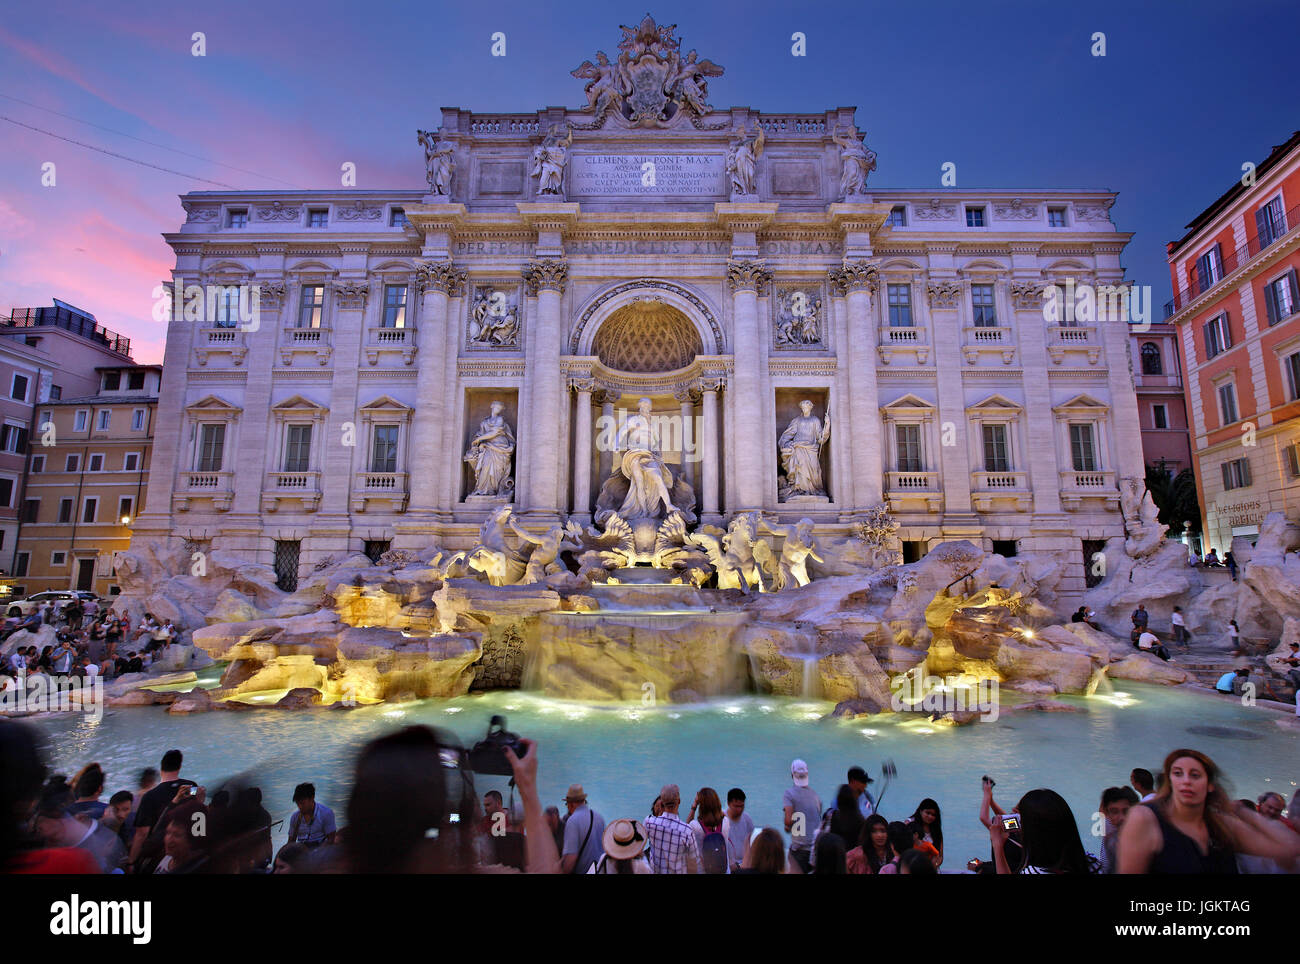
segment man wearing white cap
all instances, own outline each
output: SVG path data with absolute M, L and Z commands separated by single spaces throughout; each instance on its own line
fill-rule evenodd
M 791 835 L 790 858 L 800 866 L 805 874 L 811 872 L 811 853 L 813 834 L 820 823 L 822 810 L 820 798 L 809 786 L 809 775 L 807 763 L 801 759 L 795 759 L 791 765 L 792 786 L 786 789 L 783 796 L 784 827 Z

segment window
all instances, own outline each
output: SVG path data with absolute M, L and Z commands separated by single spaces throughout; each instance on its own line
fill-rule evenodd
M 1249 459 L 1241 458 L 1223 463 L 1221 467 L 1224 489 L 1228 490 L 1251 486 L 1251 477 Z
M 1207 360 L 1215 357 L 1231 346 L 1227 314 L 1223 313 L 1207 322 L 1203 327 L 1203 333 Z
M 103 391 L 115 391 L 119 390 L 121 381 L 121 372 L 109 372 L 104 374 L 103 387 Z
M 14 575 L 16 577 L 26 577 L 28 572 L 30 553 L 26 551 L 21 551 L 16 553 Z M 17 592 L 17 587 L 15 587 L 15 595 Z
M 982 207 L 967 207 L 965 213 L 967 227 L 985 227 L 985 209 Z
M 887 294 L 889 318 L 890 327 L 913 327 L 910 296 L 911 286 L 907 284 L 889 284 Z
M 20 374 L 14 373 L 11 385 L 11 399 L 23 402 L 27 402 L 27 395 L 30 382 L 28 377 Z
M 897 453 L 897 470 L 901 472 L 919 472 L 924 471 L 921 446 L 920 424 L 896 424 L 895 430 Z
M 1066 209 L 1062 207 L 1050 207 L 1047 209 L 1048 215 L 1048 222 L 1051 227 L 1066 227 Z
M 218 291 L 215 305 L 216 313 L 214 324 L 216 328 L 235 328 L 238 323 L 240 311 L 240 302 L 239 287 L 234 285 L 221 286 Z
M 51 551 L 50 563 L 51 567 L 61 567 L 67 564 L 67 555 L 66 551 Z
M 1300 294 L 1297 290 L 1297 278 L 1295 269 L 1291 269 L 1283 276 L 1267 284 L 1265 288 L 1265 298 L 1270 327 L 1294 314 L 1300 304 Z
M 1260 251 L 1269 246 L 1286 232 L 1285 216 L 1282 205 L 1282 196 L 1279 194 L 1256 211 L 1255 216 Z
M 1154 429 L 1166 429 L 1169 427 L 1168 420 L 1167 406 L 1162 404 L 1155 404 L 1152 409 Z
M 920 561 L 926 554 L 927 541 L 923 540 L 902 540 L 903 564 Z
M 30 472 L 35 473 L 40 473 L 45 471 L 46 455 L 37 455 L 32 457 Z
M 1235 393 L 1235 386 L 1232 382 L 1219 386 L 1218 391 L 1218 396 L 1223 426 L 1237 421 L 1238 417 Z
M 1105 540 L 1081 540 L 1085 578 L 1085 588 L 1091 588 L 1097 585 L 1103 580 L 1105 572 L 1105 566 L 1096 564 L 1099 560 L 1099 554 L 1103 560 L 1106 544 Z
M 1222 278 L 1222 263 L 1220 251 L 1220 247 L 1217 243 L 1197 260 L 1196 271 L 1199 292 L 1205 292 Z
M 84 500 L 83 507 L 83 511 L 81 519 L 82 523 L 94 523 L 96 519 L 98 507 L 98 497 L 88 497 Z
M 1283 451 L 1284 461 L 1288 476 L 1293 479 L 1300 478 L 1300 442 L 1296 442 L 1286 447 Z
M 390 549 L 391 545 L 391 540 L 365 540 L 363 552 L 373 563 L 378 564 L 382 555 Z
M 323 285 L 307 285 L 302 288 L 299 314 L 297 327 L 301 329 L 317 329 L 321 327 L 324 291 Z
M 24 453 L 27 445 L 28 437 L 27 429 L 23 426 L 7 423 L 0 427 L 0 450 L 18 455 Z
M 65 459 L 65 472 L 72 473 L 80 472 L 80 454 L 68 454 Z
M 97 430 L 102 432 L 109 430 L 112 412 L 108 409 L 103 409 L 98 414 L 98 421 Z
M 233 228 L 245 228 L 247 224 L 248 216 L 247 208 L 231 208 L 228 213 L 228 227 Z
M 49 400 L 52 401 L 57 401 L 61 400 L 62 394 L 62 388 L 58 385 L 52 385 L 50 389 Z
M 322 208 L 308 209 L 308 227 L 315 228 L 323 228 L 327 226 L 328 216 L 328 209 Z
M 33 523 L 37 522 L 39 511 L 40 499 L 25 499 L 23 505 L 20 520 L 25 523 Z
M 138 391 L 143 390 L 145 382 L 145 373 L 141 371 L 128 372 L 128 390 L 133 391 Z
M 312 425 L 308 424 L 302 425 L 287 425 L 285 461 L 284 472 L 307 472 L 309 467 L 312 429 Z
M 139 466 L 139 453 L 132 452 L 123 454 L 123 471 L 130 472 L 137 471 Z
M 117 520 L 123 524 L 130 524 L 122 522 L 123 519 L 131 519 L 133 516 L 133 497 L 129 496 L 123 496 L 119 498 L 119 504 L 117 516 Z
M 984 464 L 985 470 L 989 472 L 1011 472 L 1007 438 L 1007 426 L 1003 424 L 985 424 L 983 428 Z
M 1093 426 L 1089 424 L 1080 424 L 1072 423 L 1069 428 L 1072 461 L 1075 472 L 1094 472 L 1098 470 L 1098 465 L 1095 451 Z
M 397 207 L 391 208 L 390 219 L 390 226 L 395 227 L 404 227 L 408 222 L 403 208 Z
M 97 453 L 89 455 L 88 466 L 88 472 L 99 472 L 103 471 L 103 461 L 104 455 Z
M 1141 369 L 1143 375 L 1162 375 L 1162 360 L 1159 346 L 1154 343 L 1148 342 L 1142 344 L 1140 351 Z
M 201 426 L 200 441 L 196 470 L 202 472 L 215 472 L 221 470 L 223 462 L 225 424 L 205 424 Z
M 145 424 L 146 410 L 142 409 L 135 409 L 132 413 L 131 430 L 136 432 L 144 430 Z
M 43 432 L 52 424 L 52 413 L 49 409 L 41 412 L 38 428 Z
M 0 478 L 0 507 L 7 508 L 11 508 L 14 492 L 15 480 L 11 478 Z
M 286 592 L 292 592 L 296 590 L 298 583 L 298 573 L 301 544 L 298 540 L 276 540 L 274 551 L 274 567 L 277 577 L 277 587 Z
M 992 540 L 992 552 L 1005 558 L 1011 558 L 1017 556 L 1018 552 L 1018 544 L 1016 540 Z
M 74 432 L 84 432 L 89 422 L 89 412 L 86 410 L 80 410 L 75 412 L 74 417 L 74 424 L 73 428 Z
M 978 327 L 997 327 L 997 322 L 994 301 L 994 286 L 990 284 L 975 284 L 971 286 L 972 308 L 974 325 Z
M 906 207 L 903 205 L 897 205 L 892 208 L 890 213 L 885 222 L 885 225 L 893 227 L 903 227 L 907 225 L 906 212 Z
M 403 285 L 387 285 L 385 289 L 385 300 L 382 321 L 382 327 L 389 328 L 404 328 L 407 294 L 407 287 Z
M 1300 350 L 1287 356 L 1283 361 L 1283 367 L 1287 381 L 1290 400 L 1300 400 Z
M 397 455 L 398 425 L 378 425 L 374 427 L 371 466 L 370 472 L 383 473 L 393 473 L 397 471 Z
M 61 498 L 59 504 L 57 520 L 60 524 L 70 523 L 72 519 L 73 500 L 70 498 Z

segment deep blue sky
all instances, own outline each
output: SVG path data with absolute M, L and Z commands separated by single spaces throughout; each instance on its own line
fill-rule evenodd
M 872 187 L 938 187 L 941 163 L 956 162 L 959 188 L 1087 188 L 1119 191 L 1112 216 L 1120 229 L 1136 232 L 1123 260 L 1130 278 L 1154 285 L 1158 303 L 1170 297 L 1163 242 L 1180 237 L 1183 225 L 1300 125 L 1294 49 L 1300 30 L 1300 6 L 1293 2 L 945 2 L 657 3 L 647 9 L 661 23 L 676 23 L 684 44 L 727 69 L 709 88 L 715 106 L 745 105 L 765 111 L 815 111 L 852 104 L 879 160 Z M 621 23 L 639 22 L 646 4 L 576 3 L 449 3 L 335 0 L 302 4 L 242 1 L 203 5 L 172 2 L 9 4 L 0 23 L 0 93 L 187 153 L 179 154 L 0 97 L 1 115 L 163 167 L 247 189 L 337 186 L 341 162 L 358 163 L 358 188 L 418 187 L 424 178 L 415 129 L 437 125 L 439 106 L 507 112 L 583 103 L 582 84 L 568 73 L 598 49 L 615 52 Z M 127 163 L 0 121 L 0 308 L 66 299 L 97 313 L 100 321 L 133 337 L 141 361 L 160 361 L 163 331 L 150 317 L 151 291 L 172 265 L 159 233 L 177 228 L 183 217 L 175 195 L 213 185 Z M 507 34 L 507 57 L 489 56 L 494 31 Z M 791 57 L 791 33 L 807 34 L 807 57 Z M 190 56 L 192 32 L 206 33 L 207 57 Z M 41 164 L 57 163 L 57 186 L 41 187 Z M 1107 56 L 1090 55 L 1093 32 L 1106 32 Z

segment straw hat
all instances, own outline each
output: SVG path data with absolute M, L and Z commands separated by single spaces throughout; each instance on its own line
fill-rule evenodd
M 648 842 L 644 827 L 639 821 L 632 819 L 619 819 L 610 823 L 605 829 L 602 840 L 603 848 L 611 859 L 632 859 L 641 855 Z
M 567 793 L 564 799 L 566 803 L 581 803 L 586 801 L 587 797 L 581 784 L 572 784 L 569 788 Z

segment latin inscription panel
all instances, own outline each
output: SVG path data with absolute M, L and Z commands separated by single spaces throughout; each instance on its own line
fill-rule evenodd
M 725 157 L 720 154 L 575 154 L 570 158 L 568 196 L 681 196 L 685 195 L 718 196 L 725 194 Z

